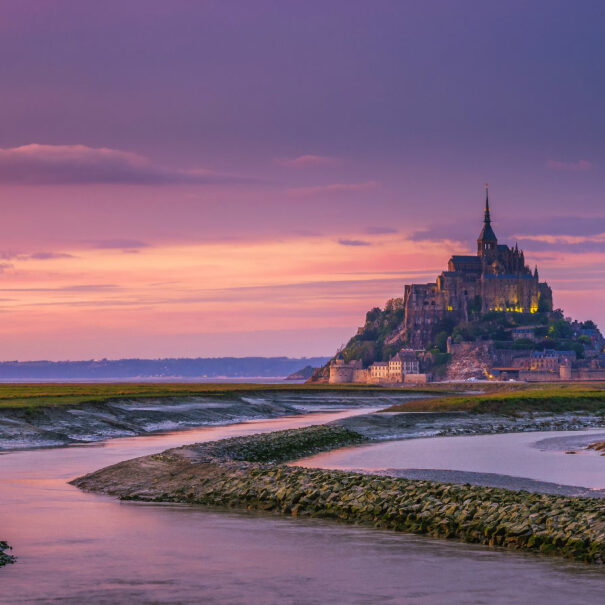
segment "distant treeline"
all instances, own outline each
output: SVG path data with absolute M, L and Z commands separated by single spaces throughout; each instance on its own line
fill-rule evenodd
M 223 357 L 219 358 L 198 358 L 138 359 L 71 361 L 20 361 L 0 362 L 0 380 L 57 379 L 87 379 L 162 378 L 203 378 L 224 377 L 235 378 L 258 377 L 285 377 L 309 365 L 316 367 L 324 365 L 330 358 L 326 357 L 294 358 L 282 357 Z

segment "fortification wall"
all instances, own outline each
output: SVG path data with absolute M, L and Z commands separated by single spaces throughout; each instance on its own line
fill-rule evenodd
M 432 380 L 432 374 L 421 373 L 423 374 L 405 374 L 404 378 L 404 382 L 407 383 L 420 384 L 424 384 Z
M 556 382 L 561 380 L 559 372 L 536 371 L 520 370 L 519 373 L 519 379 L 529 382 Z
M 342 366 L 330 365 L 330 373 L 329 382 L 330 384 L 349 383 L 353 382 L 353 369 L 346 366 Z
M 357 369 L 353 371 L 352 380 L 355 383 L 368 383 L 370 379 L 370 374 L 369 370 L 365 369 Z
M 605 380 L 605 369 L 581 368 L 576 371 L 573 371 L 573 377 L 582 380 Z

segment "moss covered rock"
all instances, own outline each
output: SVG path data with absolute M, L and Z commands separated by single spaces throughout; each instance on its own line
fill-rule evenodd
M 287 460 L 335 447 L 360 443 L 365 439 L 355 432 L 336 426 L 320 426 L 230 439 L 169 450 L 161 454 L 123 462 L 78 479 L 74 483 L 82 488 L 116 495 L 124 499 L 180 502 L 268 511 L 296 516 L 318 517 L 488 545 L 562 556 L 591 563 L 602 564 L 605 560 L 605 501 L 594 498 L 574 498 L 477 486 L 461 485 L 289 466 L 282 464 Z

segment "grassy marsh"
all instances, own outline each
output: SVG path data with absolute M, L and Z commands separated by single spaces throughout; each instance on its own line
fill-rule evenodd
M 432 393 L 449 392 L 453 390 L 443 385 L 433 385 L 401 389 L 390 389 L 377 386 L 357 385 L 293 384 L 227 383 L 43 383 L 29 383 L 27 384 L 0 384 L 0 410 L 13 408 L 36 408 L 50 406 L 74 406 L 90 403 L 101 403 L 113 400 L 126 399 L 148 399 L 203 396 L 228 397 L 245 393 L 276 392 L 317 392 L 340 391 L 405 392 Z
M 465 394 L 416 400 L 393 406 L 382 411 L 389 412 L 403 411 L 410 412 L 431 412 L 468 411 L 474 413 L 486 413 L 512 415 L 527 412 L 562 413 L 569 412 L 578 412 L 605 413 L 605 382 L 587 383 L 540 384 L 522 385 L 476 394 Z

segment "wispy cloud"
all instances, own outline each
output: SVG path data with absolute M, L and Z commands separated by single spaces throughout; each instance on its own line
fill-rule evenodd
M 21 258 L 25 258 L 35 260 L 51 260 L 56 259 L 75 258 L 72 254 L 67 253 L 53 252 L 36 252 Z
M 24 146 L 9 148 L 0 148 L 0 183 L 33 185 L 64 184 L 120 184 L 143 185 L 249 183 L 253 180 L 231 175 L 221 174 L 205 169 L 175 169 L 155 164 L 144 156 L 132 152 L 107 148 L 95 148 L 82 145 L 56 145 L 30 144 Z
M 340 245 L 347 246 L 351 246 L 355 247 L 360 246 L 370 246 L 371 244 L 372 243 L 364 240 L 352 239 L 339 239 L 338 242 Z
M 584 235 L 551 235 L 547 234 L 527 235 L 522 235 L 512 236 L 520 240 L 526 240 L 554 244 L 564 244 L 571 245 L 585 243 L 601 243 L 605 242 L 605 233 L 599 233 L 599 234 L 583 236 Z
M 373 227 L 367 227 L 364 232 L 370 235 L 377 235 L 392 234 L 399 233 L 397 229 L 391 227 L 381 226 L 377 226 Z
M 0 292 L 92 292 L 114 290 L 119 290 L 120 286 L 113 284 L 78 284 L 74 285 L 70 285 L 57 287 L 42 287 L 20 288 L 0 288 Z
M 0 253 L 0 258 L 7 260 L 12 260 L 14 259 L 23 261 L 24 260 L 47 260 L 71 258 L 75 258 L 72 254 L 60 252 L 41 251 L 32 253 L 21 253 L 5 251 Z
M 583 172 L 591 170 L 593 166 L 592 163 L 586 160 L 579 160 L 574 162 L 570 162 L 555 160 L 548 160 L 546 165 L 549 169 L 553 170 L 560 171 Z
M 92 242 L 92 247 L 99 249 L 108 249 L 106 250 L 117 249 L 128 250 L 130 251 L 139 249 L 149 247 L 149 243 L 134 239 L 110 239 L 106 240 L 101 240 Z
M 276 158 L 275 162 L 280 165 L 289 167 L 300 168 L 304 168 L 322 166 L 333 166 L 342 164 L 342 160 L 334 157 L 308 154 L 306 155 L 302 155 L 290 158 Z
M 309 186 L 289 189 L 287 192 L 289 196 L 299 198 L 337 195 L 350 193 L 354 193 L 371 190 L 375 189 L 379 187 L 379 183 L 373 179 L 369 181 L 354 183 L 338 183 L 315 186 Z
M 456 243 L 461 245 L 466 244 L 470 240 L 467 225 L 446 225 L 441 224 L 437 225 L 433 225 L 425 229 L 421 229 L 413 232 L 407 235 L 407 239 L 411 241 L 424 242 L 449 242 Z

